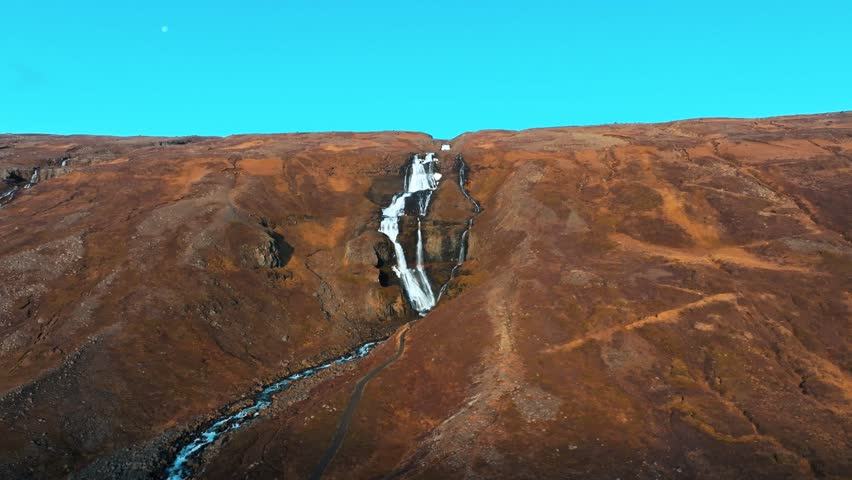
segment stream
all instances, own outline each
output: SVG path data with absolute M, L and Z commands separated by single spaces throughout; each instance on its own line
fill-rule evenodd
M 424 158 L 414 154 L 406 167 L 403 191 L 393 196 L 390 205 L 382 210 L 382 218 L 379 231 L 387 236 L 394 246 L 397 262 L 393 269 L 400 279 L 405 294 L 413 308 L 421 317 L 433 308 L 466 258 L 467 240 L 474 218 L 482 209 L 464 188 L 467 166 L 460 155 L 456 157 L 459 173 L 459 186 L 463 194 L 473 205 L 474 215 L 470 217 L 462 234 L 456 263 L 448 280 L 441 288 L 436 297 L 424 268 L 421 220 L 427 213 L 432 194 L 438 187 L 441 175 L 438 171 L 438 160 L 433 153 L 427 153 Z M 367 355 L 385 340 L 375 340 L 363 344 L 346 354 L 321 364 L 290 375 L 267 386 L 251 397 L 251 403 L 233 413 L 227 413 L 212 423 L 207 424 L 189 435 L 177 440 L 178 445 L 182 445 L 174 459 L 165 472 L 167 480 L 184 480 L 192 476 L 192 462 L 200 458 L 204 450 L 223 434 L 241 427 L 259 415 L 272 404 L 273 396 L 298 381 L 309 377 L 332 366 L 356 361 Z M 414 268 L 409 268 L 404 249 L 397 240 L 399 233 L 399 219 L 406 214 L 406 204 L 410 198 L 417 215 L 417 239 Z M 396 355 L 371 372 L 360 381 L 346 409 L 352 414 L 367 382 L 401 355 L 405 345 L 403 333 Z M 326 453 L 317 477 L 321 476 L 324 469 L 330 463 L 343 440 L 349 424 L 343 419 L 335 435 L 335 441 Z
M 4 192 L 0 193 L 0 207 L 8 203 L 13 199 L 15 195 L 18 190 L 18 186 L 13 186 L 8 190 Z
M 461 191 L 465 197 L 472 204 L 474 213 L 467 221 L 467 225 L 460 238 L 457 258 L 456 263 L 453 267 L 447 280 L 441 287 L 439 291 L 437 301 L 443 296 L 452 280 L 456 277 L 458 271 L 463 264 L 467 257 L 468 239 L 470 230 L 472 229 L 475 217 L 481 212 L 481 207 L 477 201 L 471 197 L 465 186 L 468 167 L 460 153 L 456 158 L 456 162 L 458 170 L 458 184 Z
M 240 427 L 246 422 L 254 418 L 271 405 L 273 395 L 285 389 L 294 382 L 308 378 L 321 371 L 329 368 L 334 365 L 347 363 L 364 357 L 382 341 L 372 341 L 361 345 L 352 351 L 344 355 L 317 366 L 309 368 L 293 374 L 267 386 L 252 398 L 253 403 L 239 410 L 235 413 L 229 414 L 213 423 L 192 438 L 186 445 L 181 448 L 176 457 L 166 472 L 168 480 L 180 480 L 188 478 L 191 472 L 189 461 L 223 434 Z

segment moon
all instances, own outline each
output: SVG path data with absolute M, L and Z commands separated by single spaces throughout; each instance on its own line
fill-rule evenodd
M 170 28 L 166 25 L 163 25 L 161 28 L 161 32 L 163 33 L 167 33 L 169 29 Z

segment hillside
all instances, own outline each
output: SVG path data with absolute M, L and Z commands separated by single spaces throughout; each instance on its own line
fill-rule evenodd
M 166 478 L 183 448 L 228 415 L 231 429 L 187 458 L 186 473 L 194 478 L 660 478 L 850 478 L 852 469 L 852 112 L 751 120 L 728 119 L 467 133 L 447 142 L 411 132 L 294 134 L 180 138 L 0 135 L 0 264 L 0 478 Z M 415 288 L 425 289 L 426 308 L 409 301 Z M 390 218 L 399 230 L 398 248 L 388 235 Z

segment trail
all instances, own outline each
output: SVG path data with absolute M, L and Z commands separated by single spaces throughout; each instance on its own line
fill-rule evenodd
M 716 303 L 723 302 L 736 303 L 736 293 L 721 293 L 707 296 L 698 300 L 681 306 L 644 317 L 628 324 L 619 325 L 592 332 L 567 343 L 549 348 L 544 353 L 566 352 L 573 350 L 592 340 L 603 341 L 608 340 L 616 333 L 622 331 L 628 331 L 640 328 L 646 325 L 658 323 L 670 323 L 679 320 L 682 313 Z
M 406 336 L 408 332 L 407 325 L 400 335 L 398 348 L 396 353 L 386 361 L 369 372 L 357 383 L 344 412 L 330 445 L 323 455 L 317 467 L 310 477 L 313 480 L 319 480 L 333 459 L 343 442 L 347 433 L 355 412 L 362 397 L 367 383 L 399 358 L 404 352 Z

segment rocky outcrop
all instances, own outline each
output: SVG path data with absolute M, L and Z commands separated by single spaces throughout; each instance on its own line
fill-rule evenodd
M 266 268 L 273 269 L 286 266 L 292 256 L 294 251 L 293 247 L 288 244 L 281 235 L 274 231 L 270 230 L 265 230 L 262 234 L 258 235 L 259 239 L 254 244 L 250 243 L 241 245 L 243 265 L 256 268 Z

